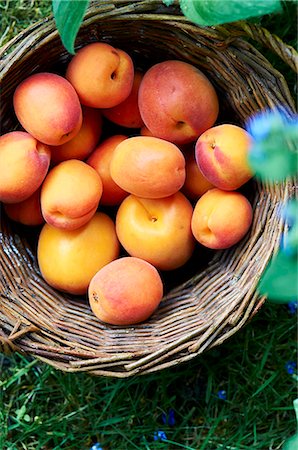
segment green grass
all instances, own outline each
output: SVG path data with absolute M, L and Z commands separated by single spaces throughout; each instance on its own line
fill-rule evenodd
M 287 306 L 273 305 L 268 303 L 250 323 L 227 342 L 193 361 L 176 368 L 149 375 L 126 379 L 100 378 L 82 374 L 65 374 L 28 357 L 18 355 L 0 359 L 1 380 L 0 385 L 0 429 L 2 433 L 0 449 L 87 449 L 96 441 L 100 442 L 104 449 L 118 450 L 175 449 L 207 450 L 224 449 L 280 449 L 285 440 L 295 432 L 295 416 L 292 405 L 296 394 L 297 378 L 287 372 L 285 365 L 288 361 L 296 361 L 296 317 L 288 312 Z M 170 409 L 174 409 L 175 423 L 172 427 L 162 422 L 162 413 L 167 413 Z M 154 441 L 153 437 L 156 430 L 164 430 L 169 441 L 162 442 Z M 222 390 L 226 391 L 226 400 L 220 399 L 217 393 Z
M 42 19 L 51 13 L 51 1 L 47 0 L 0 0 L 0 13 L 1 17 L 0 26 L 0 46 L 3 45 L 11 39 L 15 35 L 32 24 Z
M 254 449 L 261 450 L 280 450 L 286 439 L 295 433 L 296 423 L 293 407 L 293 401 L 297 395 L 297 375 L 288 373 L 285 366 L 288 361 L 297 361 L 297 317 L 289 313 L 287 306 L 266 303 L 256 317 L 243 329 L 222 345 L 186 364 L 154 374 L 124 380 L 94 377 L 84 374 L 66 374 L 27 356 L 17 354 L 9 357 L 0 356 L 0 450 L 56 450 L 61 449 L 88 450 L 94 442 L 100 442 L 104 450 L 180 450 Z M 49 1 L 8 1 L 0 1 L 0 15 L 1 45 L 30 24 L 39 20 L 50 12 L 51 6 Z M 285 14 L 259 19 L 262 24 L 293 45 L 297 34 L 293 2 L 287 2 Z M 163 424 L 162 414 L 168 414 L 169 410 L 174 410 L 175 425 Z M 163 430 L 168 438 L 164 442 L 154 440 L 154 433 Z M 296 80 L 285 70 L 293 93 L 296 88 Z M 218 398 L 218 391 L 226 391 L 226 400 Z

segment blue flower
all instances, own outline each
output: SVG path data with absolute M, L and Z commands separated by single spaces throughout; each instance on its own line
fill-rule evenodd
M 293 315 L 297 313 L 298 306 L 298 302 L 296 301 L 292 301 L 290 302 L 289 302 L 287 306 L 288 306 L 288 309 L 291 315 L 292 313 Z
M 247 121 L 246 128 L 250 135 L 256 140 L 262 140 L 266 138 L 269 134 L 271 130 L 271 124 L 269 120 L 268 119 L 268 113 L 266 112 L 262 112 L 264 113 L 260 113 L 256 114 Z
M 174 426 L 175 424 L 175 413 L 173 409 L 169 409 L 168 414 L 164 413 L 162 413 L 162 420 L 165 425 Z
M 89 449 L 92 450 L 103 450 L 103 448 L 102 448 L 100 443 L 96 443 Z
M 272 136 L 277 136 L 284 133 L 285 128 L 290 129 L 297 126 L 297 116 L 293 117 L 288 116 L 281 108 L 278 108 L 274 110 L 269 109 L 260 111 L 260 112 L 255 114 L 247 120 L 246 124 L 246 128 L 250 135 L 258 142 L 263 141 Z
M 167 437 L 164 431 L 160 430 L 159 430 L 155 432 L 154 431 L 154 435 L 153 437 L 155 441 L 162 441 L 167 440 Z
M 253 171 L 257 177 L 278 182 L 284 180 L 286 177 L 297 174 L 297 153 L 298 127 L 298 116 L 294 116 L 284 109 L 280 107 L 273 110 L 268 109 L 260 111 L 252 116 L 247 120 L 245 128 L 252 137 L 252 141 L 249 149 L 248 158 L 249 163 Z
M 217 394 L 217 397 L 222 400 L 226 400 L 227 399 L 227 395 L 225 390 L 219 390 Z
M 293 375 L 295 372 L 296 364 L 297 363 L 293 361 L 289 361 L 285 364 L 285 368 L 288 373 L 288 374 Z

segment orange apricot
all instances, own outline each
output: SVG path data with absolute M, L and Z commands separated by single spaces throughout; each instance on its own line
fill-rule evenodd
M 4 204 L 4 209 L 8 217 L 12 220 L 21 224 L 31 226 L 35 226 L 40 225 L 44 223 L 44 219 L 41 210 L 40 198 L 40 194 L 41 188 L 34 192 L 31 196 L 24 200 L 20 202 L 16 203 Z
M 193 207 L 189 201 L 180 191 L 170 196 L 160 199 L 155 199 L 141 198 L 134 195 L 130 195 L 124 199 L 118 209 L 116 217 L 116 230 L 118 238 L 120 242 L 129 255 L 141 258 L 149 262 L 161 270 L 172 270 L 180 267 L 188 261 L 194 251 L 195 241 L 191 231 L 191 220 L 193 211 Z
M 131 92 L 127 98 L 122 102 L 112 108 L 102 110 L 103 115 L 112 122 L 118 125 L 129 128 L 141 128 L 144 124 L 142 119 L 140 113 L 138 105 L 138 94 L 139 88 L 143 75 L 140 71 L 135 71 L 133 84 Z
M 43 183 L 41 191 L 41 205 L 43 217 L 47 223 L 56 227 L 73 230 L 87 223 L 96 212 L 102 193 L 102 182 L 100 177 L 96 170 L 84 162 L 79 160 L 72 159 L 60 163 L 50 170 Z
M 182 153 L 178 147 L 172 143 L 159 138 L 144 136 L 135 136 L 127 139 L 120 143 L 115 149 L 110 166 L 110 171 L 112 179 L 124 190 L 139 197 L 152 198 L 163 198 L 174 194 L 183 186 L 185 179 L 185 159 Z
M 193 235 L 198 242 L 207 247 L 213 249 L 226 249 L 239 242 L 246 234 L 251 226 L 253 214 L 252 207 L 250 203 L 244 195 L 236 191 L 226 191 L 215 188 L 206 192 L 196 203 L 191 221 L 191 227 Z
M 48 146 L 38 141 L 27 132 L 19 131 L 15 131 L 4 134 L 0 138 L 0 201 L 7 203 L 17 203 L 22 201 L 31 196 L 39 187 L 45 178 L 47 174 L 50 163 L 51 152 Z
M 119 205 L 124 198 L 129 194 L 115 183 L 110 174 L 110 164 L 116 147 L 128 137 L 124 135 L 115 135 L 107 138 L 99 144 L 86 161 L 86 162 L 98 172 L 102 181 L 103 186 L 103 190 L 100 202 L 103 205 Z
M 134 77 L 134 67 L 131 57 L 121 49 L 117 49 L 107 43 L 99 42 L 93 42 L 79 49 L 68 65 L 66 73 L 66 77 L 74 87 L 79 97 L 82 104 L 88 106 L 96 108 L 110 108 L 120 103 L 126 99 L 130 93 L 132 89 Z
M 95 148 L 99 141 L 102 131 L 102 115 L 100 110 L 86 107 L 82 107 L 83 119 L 81 128 L 74 138 L 67 142 L 61 145 L 51 147 L 51 159 L 52 163 L 56 164 L 63 161 L 71 159 L 76 159 L 83 160 L 89 156 Z
M 17 86 L 13 98 L 14 109 L 17 117 L 24 129 L 41 142 L 50 145 L 60 145 L 72 139 L 78 132 L 82 123 L 82 111 L 78 96 L 72 85 L 62 76 L 52 73 L 43 72 L 34 74 L 28 77 Z
M 139 89 L 139 97 L 138 99 L 141 116 L 147 128 L 151 131 L 154 136 L 170 141 L 178 145 L 193 142 L 207 129 L 214 125 L 218 115 L 219 109 L 219 104 L 217 94 L 210 80 L 196 67 L 191 64 L 177 60 L 166 60 L 151 66 L 145 73 Z
M 114 223 L 110 217 L 104 213 L 97 212 L 88 223 L 75 230 L 60 229 L 47 224 L 44 225 L 38 239 L 37 255 L 39 267 L 42 275 L 47 283 L 58 290 L 77 295 L 87 293 L 89 283 L 98 270 L 119 256 L 120 246 L 115 231 L 115 227 Z
M 195 150 L 195 155 L 198 166 L 205 177 L 215 186 L 220 189 L 227 190 L 236 190 L 248 181 L 254 175 L 248 161 L 248 154 L 252 139 L 248 132 L 239 126 L 225 123 L 221 125 L 215 126 L 204 132 L 197 140 Z
M 158 307 L 163 297 L 163 284 L 160 276 L 156 268 L 147 262 L 141 259 L 133 257 L 123 257 L 113 261 L 98 271 L 91 281 L 88 290 L 88 296 L 90 305 L 93 312 L 97 318 L 106 323 L 116 325 L 130 325 L 142 322 L 149 318 Z
M 185 182 L 181 190 L 190 200 L 196 200 L 200 197 L 211 188 L 214 188 L 214 185 L 206 178 L 204 176 L 198 166 L 195 158 L 194 151 L 193 150 L 185 152 L 186 168 L 186 175 Z

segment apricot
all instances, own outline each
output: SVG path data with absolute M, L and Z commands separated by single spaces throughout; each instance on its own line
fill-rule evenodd
M 143 136 L 149 136 L 154 137 L 151 131 L 144 125 L 143 125 L 140 130 L 140 135 Z
M 154 136 L 170 141 L 178 145 L 195 141 L 204 131 L 213 126 L 217 118 L 219 110 L 219 104 L 217 95 L 213 86 L 207 77 L 196 67 L 188 63 L 177 60 L 167 60 L 154 65 L 145 72 L 144 76 L 139 89 L 139 96 L 138 100 L 140 113 L 146 127 L 151 131 Z
M 102 115 L 100 110 L 86 107 L 82 107 L 83 118 L 82 125 L 76 136 L 69 141 L 61 145 L 51 147 L 51 161 L 55 164 L 66 160 L 73 159 L 85 160 L 93 151 L 98 143 L 102 133 Z
M 86 161 L 87 165 L 88 164 L 96 170 L 100 176 L 103 186 L 103 190 L 100 202 L 103 205 L 119 205 L 124 198 L 129 194 L 115 183 L 110 174 L 110 164 L 116 147 L 128 137 L 124 135 L 115 135 L 105 139 L 99 144 Z
M 141 128 L 144 124 L 142 119 L 140 113 L 138 105 L 138 94 L 139 88 L 143 75 L 141 71 L 135 71 L 133 84 L 131 92 L 127 98 L 122 102 L 112 108 L 102 110 L 103 115 L 112 122 L 118 125 L 129 128 Z
M 239 126 L 231 124 L 223 124 L 211 128 L 203 133 L 197 140 L 195 150 L 195 155 L 198 166 L 203 174 L 215 187 L 225 190 L 236 190 L 248 181 L 254 175 L 248 161 L 248 154 L 252 139 L 248 132 Z
M 40 225 L 44 223 L 44 219 L 42 215 L 40 201 L 40 188 L 31 195 L 31 196 L 24 200 L 20 202 L 16 203 L 4 204 L 4 209 L 8 217 L 12 220 L 21 224 L 29 226 L 36 226 Z
M 50 170 L 43 183 L 41 191 L 41 205 L 43 217 L 47 223 L 56 227 L 71 230 L 81 227 L 89 221 L 96 212 L 102 193 L 103 188 L 101 179 L 98 173 L 89 165 L 82 161 L 73 159 L 62 162 Z
M 184 154 L 186 163 L 186 175 L 185 182 L 181 190 L 190 200 L 196 200 L 200 197 L 211 188 L 214 188 L 214 186 L 209 180 L 205 178 L 198 166 L 196 161 L 193 149 Z
M 158 138 L 146 136 L 135 136 L 127 139 L 120 143 L 115 149 L 110 166 L 110 171 L 112 179 L 124 190 L 137 196 L 149 198 L 161 198 L 172 195 L 176 192 L 183 186 L 185 179 L 185 159 L 182 153 L 178 147 L 172 143 Z
M 16 116 L 24 129 L 41 142 L 50 145 L 60 145 L 70 140 L 77 134 L 81 127 L 82 121 L 82 112 L 80 103 L 76 92 L 72 85 L 62 76 L 52 73 L 43 72 L 31 75 L 19 84 L 16 89 L 13 98 L 13 103 Z
M 156 268 L 147 262 L 141 259 L 133 257 L 122 257 L 108 264 L 98 271 L 91 281 L 88 290 L 88 296 L 90 305 L 93 312 L 99 320 L 106 323 L 116 325 L 130 325 L 142 322 L 150 317 L 158 307 L 163 297 L 163 284 L 160 276 Z
M 236 191 L 225 191 L 217 188 L 213 188 L 205 193 L 197 202 L 194 208 L 191 224 L 192 233 L 197 241 L 206 247 L 213 249 L 225 249 L 230 247 L 239 242 L 245 235 L 248 231 L 251 225 L 253 216 L 252 207 L 250 203 L 244 195 Z
M 31 196 L 39 187 L 46 176 L 49 167 L 51 154 L 48 146 L 38 141 L 27 132 L 19 131 L 14 131 L 5 134 L 0 137 L 0 201 L 7 203 L 17 203 L 22 201 Z
M 47 224 L 44 225 L 38 238 L 37 257 L 39 268 L 43 277 L 47 283 L 58 290 L 72 294 L 79 295 L 87 293 L 88 286 L 93 276 L 104 266 L 119 256 L 120 246 L 115 231 L 115 227 L 114 223 L 110 217 L 104 213 L 97 212 L 88 223 L 75 230 L 60 229 Z
M 79 97 L 82 104 L 88 106 L 96 108 L 110 108 L 124 101 L 129 95 L 132 89 L 134 77 L 134 66 L 131 57 L 121 49 L 117 49 L 107 43 L 99 42 L 94 42 L 79 49 L 68 65 L 66 72 L 66 77 L 74 87 Z
M 150 199 L 137 197 L 134 195 L 130 195 L 124 199 L 118 209 L 116 217 L 116 230 L 118 238 L 120 242 L 129 255 L 141 258 L 151 263 L 157 268 L 161 270 L 171 270 L 180 267 L 187 262 L 193 252 L 195 244 L 195 240 L 191 231 L 191 221 L 193 210 L 191 203 L 180 191 L 171 196 L 160 199 Z

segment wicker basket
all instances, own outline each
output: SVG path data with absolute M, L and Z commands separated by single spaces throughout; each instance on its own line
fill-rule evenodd
M 239 244 L 226 251 L 209 252 L 199 249 L 188 264 L 165 278 L 167 292 L 158 310 L 147 322 L 131 327 L 108 326 L 99 322 L 91 312 L 86 298 L 78 298 L 62 294 L 47 285 L 40 275 L 35 258 L 36 234 L 9 221 L 1 210 L 0 249 L 0 347 L 3 352 L 25 352 L 63 371 L 83 371 L 102 376 L 127 377 L 161 370 L 192 359 L 214 346 L 219 345 L 239 330 L 254 315 L 264 300 L 256 291 L 257 284 L 270 258 L 278 248 L 280 237 L 285 227 L 279 213 L 282 206 L 292 194 L 294 186 L 291 182 L 273 185 L 252 181 L 246 189 L 254 208 L 254 217 L 251 231 Z M 240 22 L 227 26 L 203 28 L 196 26 L 181 15 L 177 3 L 168 8 L 160 1 L 151 0 L 135 1 L 113 0 L 96 2 L 89 7 L 76 42 L 77 48 L 93 41 L 105 41 L 125 50 L 133 57 L 136 65 L 144 69 L 164 59 L 180 59 L 196 65 L 210 78 L 220 97 L 221 109 L 219 121 L 232 121 L 241 125 L 253 113 L 267 106 L 281 105 L 288 114 L 293 114 L 295 107 L 284 78 L 249 42 L 248 37 L 274 51 L 295 71 L 297 64 L 296 52 L 267 31 L 246 22 Z M 12 95 L 18 83 L 33 72 L 50 70 L 62 73 L 70 57 L 62 45 L 52 18 L 47 18 L 22 32 L 1 49 L 1 117 L 2 133 L 15 129 L 17 125 L 12 106 Z

